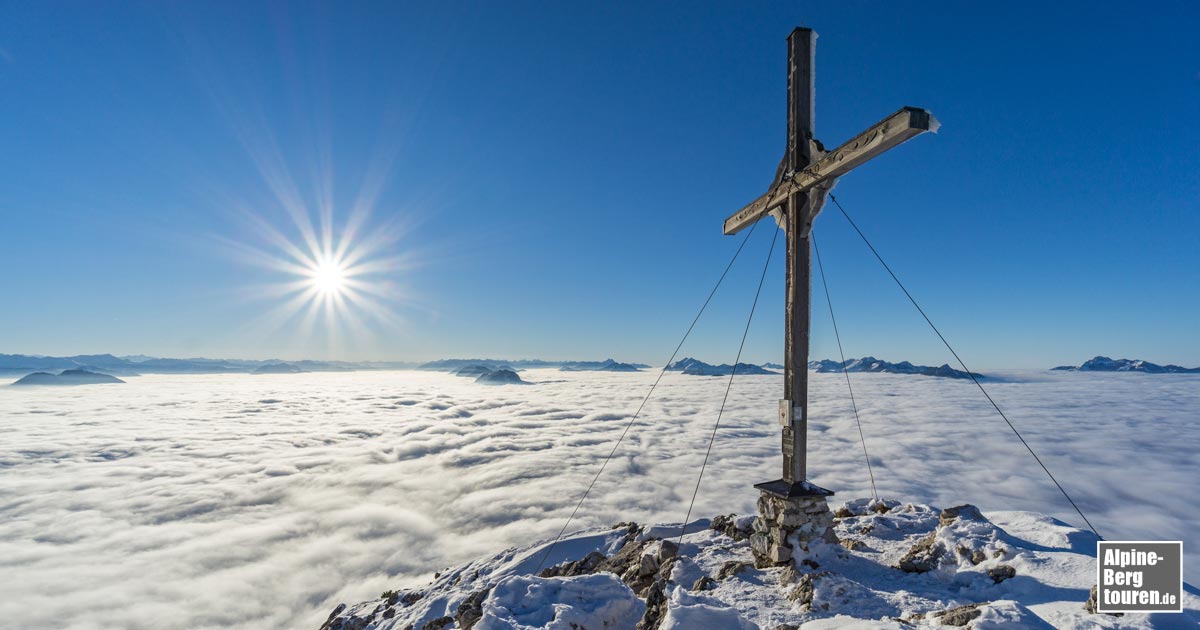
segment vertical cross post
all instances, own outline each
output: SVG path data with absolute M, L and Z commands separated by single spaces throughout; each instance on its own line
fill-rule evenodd
M 806 480 L 807 409 L 808 379 L 807 368 L 809 347 L 811 250 L 808 235 L 810 220 L 809 192 L 795 192 L 788 197 L 784 225 L 787 248 L 786 275 L 785 370 L 784 398 L 791 409 L 785 411 L 788 422 L 782 429 L 783 466 L 782 479 L 789 487 Z M 810 164 L 812 156 L 810 140 L 813 135 L 815 85 L 813 67 L 816 35 L 811 29 L 797 28 L 788 37 L 787 147 L 784 171 L 789 174 L 800 172 Z
M 814 187 L 791 191 L 782 205 L 781 227 L 785 230 L 787 246 L 786 274 L 785 369 L 784 398 L 780 406 L 783 470 L 781 479 L 756 485 L 761 494 L 750 540 L 757 567 L 794 563 L 797 551 L 805 552 L 810 541 L 838 542 L 832 528 L 833 520 L 825 498 L 833 493 L 806 482 L 807 460 L 808 360 L 810 329 L 811 265 L 811 224 L 821 207 L 827 187 Z M 815 34 L 811 29 L 797 28 L 788 36 L 787 145 L 777 181 L 789 181 L 810 166 L 813 159 L 814 71 Z

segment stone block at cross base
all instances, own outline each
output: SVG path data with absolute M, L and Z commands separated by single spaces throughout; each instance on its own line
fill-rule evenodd
M 756 532 L 750 536 L 750 544 L 752 552 L 755 557 L 763 556 L 767 556 L 772 542 L 769 534 L 765 532 Z
M 805 512 L 812 513 L 820 513 L 829 512 L 828 504 L 824 497 L 809 498 L 802 506 L 802 508 Z
M 756 566 L 763 567 L 793 564 L 792 550 L 795 543 L 805 547 L 807 542 L 818 540 L 832 544 L 838 544 L 838 539 L 833 529 L 833 517 L 824 496 L 786 497 L 764 491 L 758 499 L 759 517 L 754 520 L 754 533 L 751 537 L 751 546 Z
M 781 519 L 778 521 L 780 525 L 791 528 L 798 527 L 805 525 L 813 519 L 814 515 L 803 512 L 788 512 L 783 514 Z
M 787 545 L 777 544 L 773 544 L 770 551 L 769 557 L 774 564 L 781 564 L 790 562 L 793 557 L 793 551 L 791 547 Z

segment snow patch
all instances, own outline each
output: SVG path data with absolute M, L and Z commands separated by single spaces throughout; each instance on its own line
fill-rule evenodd
M 527 630 L 536 628 L 545 630 L 614 629 L 633 628 L 645 613 L 645 604 L 613 574 L 602 573 L 584 576 L 544 578 L 524 576 L 512 577 L 499 582 L 483 604 L 483 615 L 474 630 Z
M 759 626 L 747 620 L 734 608 L 722 604 L 711 598 L 695 597 L 678 586 L 672 591 L 666 614 L 658 630 L 702 630 L 706 629 L 751 630 L 759 630 Z

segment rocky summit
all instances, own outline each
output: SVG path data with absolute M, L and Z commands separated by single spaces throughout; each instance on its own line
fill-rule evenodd
M 788 558 L 756 563 L 756 516 L 725 515 L 690 523 L 681 538 L 679 525 L 645 526 L 630 523 L 578 532 L 553 543 L 546 541 L 524 548 L 514 548 L 439 572 L 430 583 L 389 590 L 377 599 L 350 606 L 339 604 L 318 627 L 322 630 L 510 630 L 520 629 L 767 630 L 858 628 L 891 630 L 952 627 L 1030 629 L 1103 627 L 1112 630 L 1154 627 L 1149 615 L 1097 616 L 1085 607 L 1095 576 L 1095 536 L 1051 518 L 1030 512 L 985 512 L 970 504 L 944 509 L 892 500 L 857 499 L 841 505 L 832 514 L 833 536 L 790 548 Z M 1185 612 L 1171 620 L 1195 626 L 1200 599 L 1185 592 Z

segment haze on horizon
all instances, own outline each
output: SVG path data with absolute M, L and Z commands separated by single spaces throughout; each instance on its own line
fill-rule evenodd
M 1200 107 L 1200 42 L 1191 36 L 1200 8 L 1181 2 L 1134 14 L 1124 5 L 1063 4 L 996 7 L 943 3 L 917 14 L 875 20 L 870 6 L 760 4 L 753 15 L 730 3 L 699 3 L 684 13 L 662 6 L 449 5 L 432 3 L 338 5 L 8 6 L 0 16 L 0 100 L 1 266 L 0 352 L 62 356 L 101 353 L 188 357 L 421 361 L 449 357 L 603 359 L 662 364 L 740 240 L 720 234 L 720 220 L 762 192 L 779 158 L 784 132 L 783 39 L 801 21 L 819 32 L 817 131 L 832 146 L 901 103 L 928 107 L 943 123 L 942 130 L 845 177 L 835 192 L 973 369 L 1051 367 L 1101 354 L 1192 366 L 1200 364 L 1194 314 L 1200 307 L 1200 214 L 1200 128 L 1186 123 Z M 952 360 L 839 215 L 827 211 L 816 225 L 847 354 L 938 365 Z M 731 363 L 771 236 L 759 229 L 681 355 Z M 743 360 L 759 363 L 781 359 L 783 249 L 775 255 Z M 837 357 L 822 294 L 813 290 L 813 358 Z

